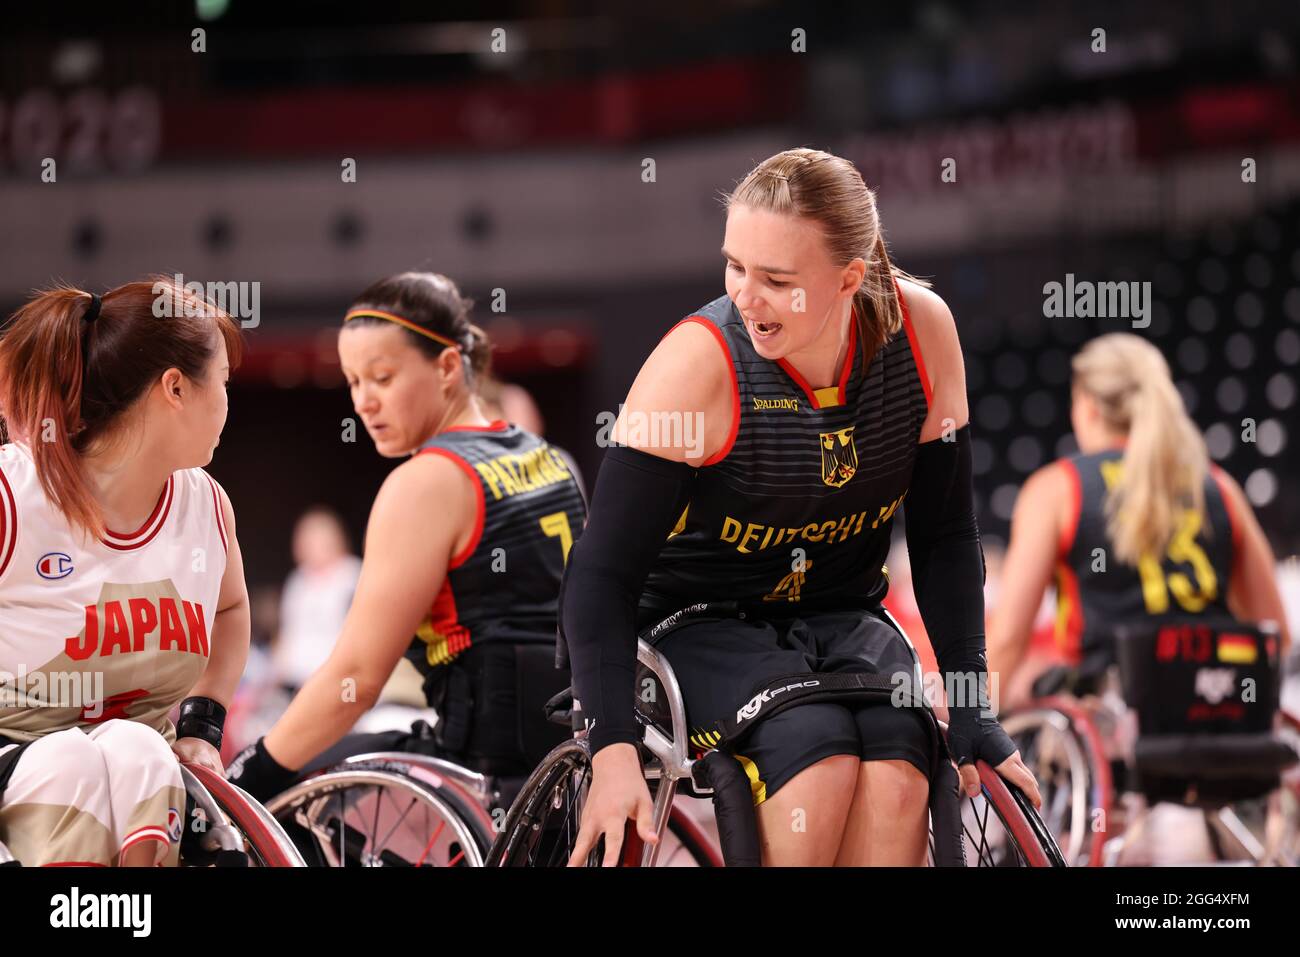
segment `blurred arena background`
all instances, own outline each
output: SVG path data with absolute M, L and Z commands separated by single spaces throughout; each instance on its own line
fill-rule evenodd
M 275 639 L 295 520 L 314 504 L 338 512 L 357 552 L 373 495 L 395 462 L 380 458 L 363 432 L 344 440 L 351 407 L 333 344 L 344 307 L 374 278 L 411 267 L 443 271 L 479 302 L 473 318 L 493 335 L 497 376 L 531 395 L 546 436 L 573 452 L 590 484 L 600 460 L 597 414 L 616 410 L 645 354 L 676 319 L 722 292 L 720 195 L 766 155 L 801 144 L 849 156 L 878 194 L 895 262 L 932 280 L 955 314 L 965 354 L 974 433 L 980 522 L 990 556 L 990 601 L 996 601 L 996 561 L 1019 486 L 1034 468 L 1070 451 L 1069 356 L 1090 336 L 1131 327 L 1126 319 L 1047 318 L 1043 285 L 1077 279 L 1152 283 L 1150 326 L 1135 330 L 1160 346 L 1216 460 L 1243 484 L 1280 559 L 1293 630 L 1300 625 L 1300 447 L 1296 440 L 1300 358 L 1300 4 L 1204 1 L 1066 4 L 1030 2 L 796 3 L 760 0 L 678 3 L 282 3 L 152 1 L 123 5 L 77 2 L 7 6 L 0 53 L 0 303 L 6 316 L 35 288 L 61 278 L 96 291 L 157 271 L 205 282 L 258 283 L 258 321 L 246 330 L 247 359 L 230 386 L 230 419 L 211 469 L 236 505 L 259 643 Z M 521 425 L 530 412 L 516 389 L 501 400 Z

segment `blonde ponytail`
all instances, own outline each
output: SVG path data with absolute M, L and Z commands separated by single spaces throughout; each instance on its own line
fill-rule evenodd
M 1127 435 L 1121 476 L 1106 496 L 1107 533 L 1118 560 L 1134 567 L 1142 555 L 1162 556 L 1175 532 L 1180 513 L 1189 507 L 1203 516 L 1205 509 L 1204 481 L 1210 464 L 1203 436 L 1186 411 L 1163 356 L 1153 344 L 1129 333 L 1111 333 L 1090 341 L 1073 359 L 1074 383 L 1094 400 L 1108 429 Z M 1202 528 L 1209 532 L 1209 522 L 1201 522 Z

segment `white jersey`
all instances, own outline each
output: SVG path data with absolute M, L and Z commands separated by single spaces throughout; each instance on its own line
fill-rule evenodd
M 172 473 L 151 516 L 130 535 L 108 531 L 102 541 L 74 530 L 43 492 L 29 448 L 19 442 L 0 446 L 0 735 L 22 742 L 74 726 L 91 726 L 117 717 L 141 721 L 173 742 L 176 733 L 167 713 L 190 692 L 205 668 L 226 558 L 227 543 L 217 484 L 200 468 Z

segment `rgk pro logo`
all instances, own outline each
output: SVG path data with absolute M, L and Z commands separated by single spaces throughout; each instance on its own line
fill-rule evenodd
M 748 703 L 738 710 L 736 718 L 737 723 L 753 719 L 765 704 L 780 694 L 801 688 L 820 686 L 820 681 L 816 679 L 789 684 L 783 687 L 772 689 L 765 689 L 751 699 Z

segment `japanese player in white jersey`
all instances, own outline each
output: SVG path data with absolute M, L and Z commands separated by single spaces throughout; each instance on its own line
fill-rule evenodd
M 205 471 L 227 418 L 226 383 L 240 356 L 239 328 L 228 316 L 169 280 L 130 282 L 101 296 L 62 286 L 35 295 L 0 329 L 0 404 L 6 444 L 0 445 L 0 838 L 23 865 L 147 866 L 176 863 L 185 822 L 185 797 L 178 761 L 194 762 L 221 772 L 219 753 L 225 708 L 245 667 L 250 631 L 248 603 L 231 502 Z M 181 703 L 177 727 L 167 716 Z

